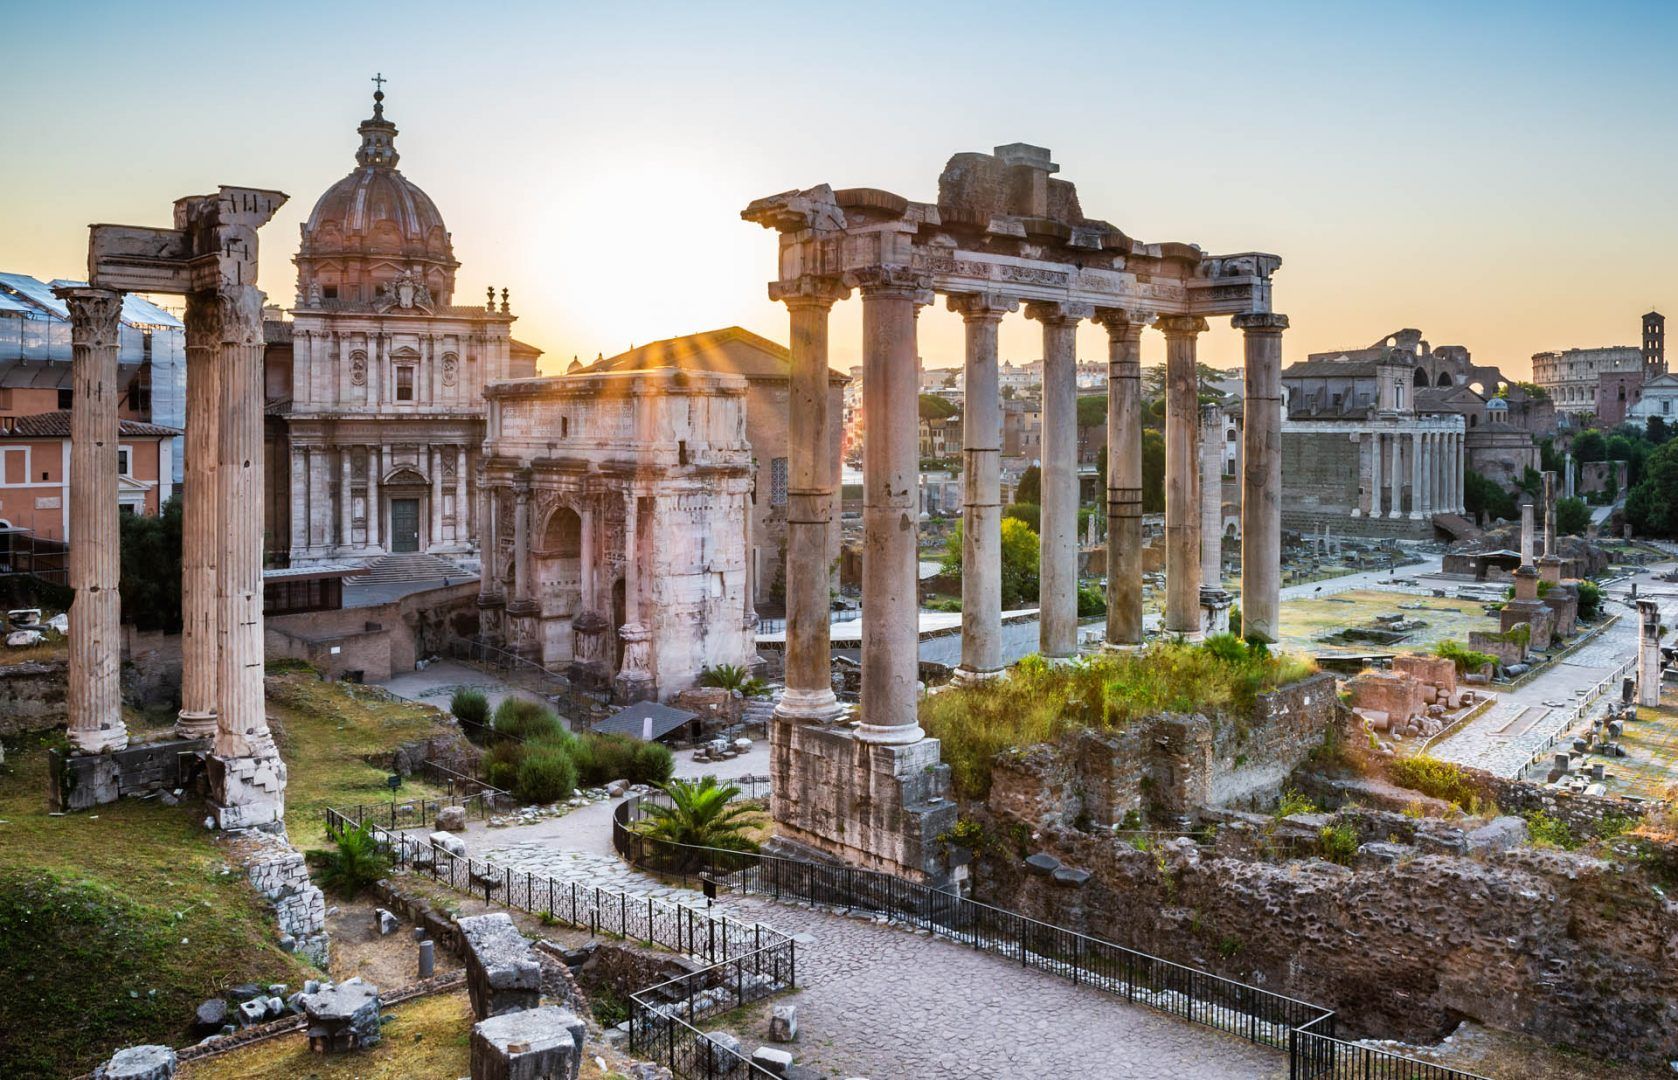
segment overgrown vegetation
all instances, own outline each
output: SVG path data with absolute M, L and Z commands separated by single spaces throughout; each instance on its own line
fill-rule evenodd
M 354 897 L 390 873 L 392 861 L 388 853 L 380 849 L 369 824 L 365 823 L 353 829 L 343 828 L 328 836 L 333 847 L 308 851 L 306 856 L 314 882 L 323 889 L 343 897 Z
M 1318 813 L 1319 809 L 1312 800 L 1291 786 L 1285 786 L 1280 793 L 1274 816 L 1279 819 L 1298 814 Z
M 1452 661 L 1458 675 L 1474 672 L 1494 663 L 1497 658 L 1490 654 L 1470 649 L 1455 640 L 1446 639 L 1435 644 L 1434 651 L 1435 655 Z
M 462 724 L 467 737 L 476 742 L 484 738 L 484 730 L 489 720 L 489 707 L 487 697 L 479 690 L 463 687 L 455 690 L 451 697 L 450 711 Z
M 1575 583 L 1577 592 L 1577 614 L 1580 619 L 1591 620 L 1598 618 L 1602 610 L 1603 591 L 1596 583 L 1587 579 L 1580 579 Z
M 652 786 L 666 782 L 674 772 L 674 757 L 666 747 L 615 734 L 571 733 L 547 707 L 523 699 L 507 698 L 496 708 L 493 720 L 494 743 L 483 758 L 486 780 L 527 803 L 551 803 L 570 796 L 578 786 L 597 787 L 619 779 Z
M 1465 810 L 1472 810 L 1478 803 L 1478 790 L 1461 766 L 1424 754 L 1394 760 L 1391 766 L 1392 779 L 1400 785 L 1433 797 L 1453 803 Z
M 745 697 L 760 697 L 766 695 L 769 691 L 768 685 L 762 680 L 752 676 L 746 668 L 740 665 L 722 664 L 714 667 L 706 667 L 702 669 L 698 680 L 700 685 L 741 692 Z
M 1324 825 L 1319 833 L 1319 847 L 1322 858 L 1341 865 L 1351 865 L 1355 858 L 1359 847 L 1357 832 L 1348 824 Z
M 1010 678 L 949 690 L 924 700 L 919 714 L 923 728 L 942 741 L 943 760 L 951 766 L 954 788 L 965 797 L 982 798 L 989 792 L 992 762 L 1001 752 L 1052 740 L 1077 729 L 1119 730 L 1141 717 L 1167 711 L 1238 714 L 1243 722 L 1259 694 L 1306 677 L 1317 669 L 1310 659 L 1252 648 L 1230 635 L 1218 635 L 1197 646 L 1178 642 L 1157 642 L 1138 652 L 1100 656 L 1053 668 L 1040 657 L 1028 657 L 1015 666 Z
M 1001 552 L 1001 601 L 1004 608 L 1015 608 L 1037 601 L 1039 588 L 1038 573 L 1040 544 L 1038 535 L 1033 525 L 1011 514 L 1015 508 L 1010 507 L 1010 516 L 1005 516 L 1000 524 Z M 946 538 L 946 549 L 943 561 L 944 572 L 960 577 L 962 567 L 964 536 L 962 523 L 959 519 Z M 1034 504 L 1032 509 L 1041 514 Z
M 143 630 L 179 631 L 182 625 L 181 604 L 181 566 L 183 505 L 179 497 L 166 500 L 159 515 L 123 514 L 119 520 L 120 577 L 119 585 L 123 618 Z
M 1559 848 L 1565 850 L 1573 850 L 1581 846 L 1582 842 L 1572 831 L 1566 822 L 1551 816 L 1542 811 L 1532 811 L 1525 815 L 1530 841 L 1534 846 Z

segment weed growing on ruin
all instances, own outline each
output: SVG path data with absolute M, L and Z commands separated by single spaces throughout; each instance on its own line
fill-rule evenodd
M 1551 847 L 1566 850 L 1573 850 L 1581 846 L 1581 841 L 1564 821 L 1549 815 L 1542 811 L 1534 811 L 1525 815 L 1528 827 L 1530 842 L 1536 847 Z
M 1241 952 L 1245 944 L 1237 937 L 1225 937 L 1218 942 L 1218 951 L 1221 958 L 1231 959 Z
M 1278 820 L 1297 814 L 1307 814 L 1316 813 L 1320 810 L 1312 800 L 1291 786 L 1286 786 L 1281 792 L 1274 815 Z
M 1467 773 L 1457 764 L 1440 760 L 1429 755 L 1420 754 L 1394 761 L 1391 766 L 1391 778 L 1400 785 L 1452 803 L 1464 810 L 1469 810 L 1476 805 L 1478 793 Z
M 1319 847 L 1322 858 L 1341 865 L 1351 865 L 1357 853 L 1359 845 L 1357 834 L 1349 824 L 1325 826 L 1319 832 Z
M 313 871 L 312 877 L 320 887 L 341 896 L 354 896 L 389 874 L 392 864 L 390 855 L 379 847 L 368 823 L 353 829 L 341 828 L 328 835 L 334 847 L 308 851 L 307 860 Z
M 1604 815 L 1597 823 L 1595 829 L 1596 837 L 1604 841 L 1613 840 L 1630 832 L 1637 827 L 1639 823 L 1637 819 L 1625 814 L 1611 812 Z
M 945 691 L 922 701 L 921 726 L 942 741 L 943 760 L 951 767 L 953 787 L 965 798 L 984 798 L 989 792 L 992 762 L 1004 750 L 1053 741 L 1067 732 L 1083 729 L 1117 732 L 1141 717 L 1167 712 L 1196 713 L 1245 719 L 1259 695 L 1312 674 L 1317 669 L 1309 658 L 1252 649 L 1231 635 L 1219 635 L 1200 645 L 1161 641 L 1138 652 L 1098 657 L 1054 668 L 1038 656 L 1027 657 L 1014 667 L 1008 678 Z
M 1489 654 L 1470 649 L 1455 640 L 1446 639 L 1439 642 L 1433 647 L 1435 655 L 1453 662 L 1459 675 L 1477 671 L 1495 662 L 1496 658 Z

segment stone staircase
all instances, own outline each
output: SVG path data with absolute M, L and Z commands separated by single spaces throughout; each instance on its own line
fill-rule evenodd
M 1482 534 L 1481 530 L 1467 518 L 1458 514 L 1433 514 L 1432 521 L 1435 527 L 1446 533 L 1455 541 L 1478 539 Z
M 763 696 L 746 698 L 743 704 L 741 722 L 748 724 L 761 724 L 767 730 L 784 687 L 778 684 L 772 686 L 769 694 Z
M 346 582 L 355 585 L 379 585 L 436 581 L 446 578 L 454 582 L 474 579 L 476 575 L 442 558 L 424 553 L 402 553 L 383 556 L 365 565 L 359 574 L 346 578 Z

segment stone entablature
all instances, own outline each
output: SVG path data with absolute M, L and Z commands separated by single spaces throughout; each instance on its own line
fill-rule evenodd
M 668 697 L 692 686 L 705 666 L 752 664 L 756 616 L 751 603 L 749 519 L 753 465 L 745 434 L 746 380 L 739 376 L 661 370 L 510 380 L 487 388 L 490 422 L 481 469 L 479 514 L 487 533 L 479 601 L 485 634 L 552 668 L 569 666 L 615 684 L 621 698 Z
M 1463 481 L 1467 434 L 1461 415 L 1425 416 L 1396 413 L 1351 419 L 1293 418 L 1282 421 L 1282 433 L 1290 463 L 1298 459 L 1302 467 L 1288 470 L 1288 516 L 1326 514 L 1357 519 L 1404 519 L 1423 522 L 1438 514 L 1463 513 Z

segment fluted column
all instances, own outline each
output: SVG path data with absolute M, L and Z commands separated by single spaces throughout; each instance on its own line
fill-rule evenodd
M 1466 468 L 1466 434 L 1459 433 L 1454 437 L 1455 451 L 1455 458 L 1453 468 L 1454 502 L 1459 513 L 1465 509 L 1464 498 L 1464 472 Z
M 353 450 L 348 446 L 341 446 L 338 452 L 339 462 L 339 543 L 341 548 L 348 549 L 353 546 Z
M 199 292 L 186 296 L 186 326 L 185 499 L 182 510 L 182 669 L 181 708 L 174 728 L 185 738 L 212 738 L 216 732 L 218 627 L 218 480 L 221 392 L 219 306 L 213 293 Z M 291 529 L 293 554 L 301 555 L 308 545 L 307 451 L 293 446 L 291 460 Z
M 1381 433 L 1372 431 L 1364 435 L 1371 445 L 1371 459 L 1369 495 L 1369 515 L 1371 519 L 1380 518 L 1383 512 L 1382 506 L 1383 500 L 1382 490 L 1383 484 L 1383 439 Z
M 1176 315 L 1160 318 L 1159 327 L 1166 336 L 1166 405 L 1165 520 L 1167 592 L 1164 631 L 1197 641 L 1203 636 L 1199 600 L 1201 569 L 1198 455 L 1199 447 L 1199 414 L 1196 336 L 1208 328 L 1204 318 Z
M 1077 657 L 1078 511 L 1077 443 L 1076 332 L 1078 322 L 1093 315 L 1093 309 L 1065 303 L 1028 303 L 1027 316 L 1043 323 L 1043 375 L 1039 597 L 1040 653 L 1051 662 L 1066 662 Z
M 530 600 L 533 587 L 530 564 L 530 509 L 531 488 L 527 478 L 522 478 L 515 484 L 514 533 L 514 600 L 522 605 Z M 625 564 L 626 582 L 634 571 L 633 560 L 630 556 L 631 547 L 625 546 Z M 632 544 L 632 535 L 626 539 L 626 545 Z
M 430 526 L 428 540 L 424 550 L 431 550 L 440 544 L 442 539 L 443 495 L 444 490 L 443 477 L 443 452 L 441 446 L 431 446 L 429 454 L 431 487 L 430 502 Z
M 467 478 L 467 448 L 463 445 L 456 445 L 453 449 L 455 464 L 454 519 L 453 540 L 457 546 L 464 547 L 469 539 L 469 533 L 467 525 L 467 511 L 468 503 L 466 491 Z
M 778 288 L 776 295 L 788 308 L 790 323 L 789 429 L 798 435 L 788 441 L 787 551 L 784 569 L 786 621 L 785 664 L 786 689 L 775 715 L 798 720 L 826 720 L 839 709 L 831 684 L 829 560 L 838 462 L 830 452 L 837 418 L 830 414 L 828 332 L 830 308 L 849 291 L 836 280 L 810 277 Z
M 1001 409 L 998 380 L 998 328 L 1004 315 L 1017 308 L 1017 301 L 989 294 L 962 294 L 948 297 L 949 309 L 963 316 L 966 336 L 963 425 L 964 486 L 962 584 L 962 659 L 953 676 L 959 682 L 971 682 L 998 675 L 1003 667 L 1001 644 L 1001 504 L 1000 489 Z
M 294 444 L 290 448 L 290 470 L 289 474 L 291 555 L 294 560 L 302 555 L 308 544 L 308 449 Z M 191 413 L 191 379 L 189 373 L 188 382 L 187 458 L 186 469 L 189 493 L 183 507 L 183 533 L 190 535 L 190 528 L 184 525 L 184 518 L 191 510 L 190 486 L 192 474 L 191 464 L 193 439 Z M 191 543 L 183 534 L 183 614 L 185 605 L 186 550 Z M 213 572 L 209 591 L 211 611 L 214 606 Z M 209 545 L 213 553 L 214 537 L 209 537 Z M 192 368 L 189 349 L 188 369 Z M 213 631 L 209 638 L 214 641 Z
M 866 275 L 862 283 L 863 321 L 863 390 L 868 429 L 864 445 L 864 531 L 861 723 L 856 736 L 863 741 L 894 744 L 913 743 L 925 736 L 918 723 L 918 595 L 917 550 L 918 398 L 917 305 L 932 300 L 923 280 L 896 269 L 880 269 Z
M 119 514 L 117 500 L 118 382 L 117 359 L 123 293 L 105 289 L 60 287 L 53 291 L 70 309 L 73 350 L 69 498 L 70 502 L 69 573 L 74 596 L 69 614 L 68 736 L 74 751 L 90 754 L 123 749 L 128 741 L 120 700 L 120 590 Z
M 1201 406 L 1200 459 L 1201 563 L 1201 586 L 1212 589 L 1221 589 L 1222 475 L 1222 434 L 1223 410 L 1218 404 L 1206 403 Z
M 381 514 L 379 485 L 382 468 L 382 446 L 377 443 L 367 446 L 366 505 L 366 526 L 367 548 L 376 550 L 381 549 Z
M 282 820 L 286 769 L 277 752 L 266 719 L 263 692 L 264 671 L 262 533 L 264 426 L 262 292 L 253 286 L 223 286 L 217 295 L 220 329 L 221 405 L 217 486 L 220 513 L 217 562 L 218 598 L 217 729 L 211 766 L 212 809 L 220 828 L 240 828 Z
M 1109 362 L 1107 435 L 1107 530 L 1106 547 L 1107 594 L 1106 644 L 1111 648 L 1141 645 L 1144 633 L 1142 595 L 1142 506 L 1140 344 L 1141 332 L 1153 318 L 1151 314 L 1105 310 L 1096 315 L 1109 335 Z
M 1279 595 L 1281 571 L 1282 419 L 1283 404 L 1281 390 L 1282 332 L 1290 326 L 1286 314 L 1258 313 L 1234 317 L 1232 325 L 1243 332 L 1244 358 L 1242 537 L 1241 636 L 1269 643 L 1279 641 Z
M 1411 494 L 1411 509 L 1408 516 L 1413 520 L 1420 520 L 1422 516 L 1423 479 L 1424 475 L 1422 455 L 1423 438 L 1421 431 L 1414 431 L 1410 440 Z
M 1401 518 L 1403 514 L 1402 505 L 1403 479 L 1403 449 L 1404 441 L 1400 433 L 1395 432 L 1389 440 L 1391 459 L 1389 469 L 1389 508 L 1388 517 L 1392 519 Z

